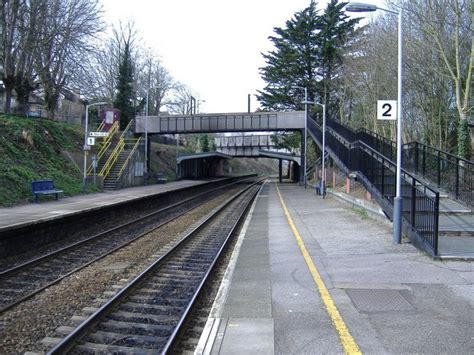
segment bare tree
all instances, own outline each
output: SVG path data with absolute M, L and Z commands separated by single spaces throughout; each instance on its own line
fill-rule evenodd
M 138 82 L 139 90 L 145 98 L 148 90 L 149 98 L 148 97 L 149 106 L 149 113 L 155 115 L 159 113 L 161 108 L 168 105 L 171 101 L 170 93 L 177 86 L 169 71 L 164 66 L 157 55 L 154 54 L 149 50 L 142 56 L 144 59 L 141 64 L 140 77 L 139 75 Z
M 441 0 L 400 0 L 392 2 L 391 6 L 395 11 L 402 5 L 404 13 L 404 29 L 403 38 L 404 54 L 403 61 L 404 69 L 403 74 L 405 123 L 403 141 L 419 140 L 450 151 L 459 146 L 460 139 L 456 137 L 456 129 L 472 112 L 472 106 L 469 102 L 473 77 L 473 64 L 472 5 L 466 0 L 455 1 Z M 375 108 L 377 99 L 396 99 L 397 55 L 397 29 L 396 16 L 382 13 L 368 25 L 361 41 L 356 44 L 345 57 L 343 79 L 339 92 L 345 103 L 341 107 L 341 116 L 354 126 L 363 126 L 383 135 L 388 138 L 396 138 L 393 123 L 387 122 L 377 122 Z
M 3 68 L 1 77 L 5 87 L 4 112 L 11 113 L 11 99 L 14 88 L 17 93 L 17 98 L 20 103 L 27 103 L 30 92 L 35 88 L 34 82 L 33 63 L 34 58 L 33 54 L 37 39 L 37 35 L 36 26 L 38 22 L 38 17 L 37 10 L 39 1 L 9 0 L 2 1 L 0 22 L 1 36 L 1 53 Z
M 186 85 L 181 83 L 178 83 L 175 88 L 173 96 L 170 103 L 167 106 L 172 113 L 181 114 L 191 114 L 192 105 L 191 103 L 191 99 L 194 95 L 192 89 Z
M 104 29 L 100 20 L 101 11 L 97 0 L 44 0 L 38 10 L 42 20 L 36 30 L 39 34 L 39 38 L 36 53 L 36 70 L 39 76 L 43 88 L 49 116 L 54 119 L 54 114 L 61 91 L 76 71 L 83 70 L 83 58 L 94 49 L 93 37 Z

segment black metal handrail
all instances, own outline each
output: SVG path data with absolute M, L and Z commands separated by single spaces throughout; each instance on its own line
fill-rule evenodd
M 403 145 L 403 156 L 402 160 L 404 169 L 422 177 L 423 179 L 431 181 L 438 187 L 446 191 L 450 196 L 463 202 L 470 206 L 474 206 L 474 181 L 473 177 L 474 169 L 474 162 L 467 160 L 446 152 L 422 143 L 414 141 Z M 386 157 L 393 161 L 396 159 L 396 143 L 376 133 L 366 129 L 355 130 L 348 126 L 332 119 L 327 119 L 327 126 L 333 129 L 339 135 L 350 142 L 362 141 Z
M 474 183 L 473 178 L 474 166 L 474 162 L 464 159 L 430 146 L 417 142 L 412 142 L 404 145 L 403 154 L 404 167 L 413 171 L 424 178 L 434 182 L 438 188 L 442 188 L 450 195 L 457 199 L 462 201 L 471 206 L 474 206 Z
M 415 233 L 417 238 L 432 255 L 436 256 L 438 252 L 438 227 L 439 205 L 439 192 L 428 186 L 407 171 L 402 168 L 402 177 L 401 196 L 403 201 L 402 214 L 405 221 Z M 394 202 L 394 198 L 396 194 L 396 163 L 386 157 L 363 142 L 359 141 L 352 146 L 351 155 L 356 155 L 358 170 L 380 193 L 380 197 L 388 202 L 392 207 Z
M 361 140 L 356 140 L 351 143 L 343 142 L 341 138 L 352 137 L 349 129 L 341 129 L 338 124 L 330 126 L 326 133 L 326 143 L 328 151 L 336 161 L 344 165 L 344 170 L 356 172 L 361 180 L 372 193 L 389 216 L 393 216 L 393 204 L 395 195 L 396 165 L 393 161 Z M 402 213 L 405 229 L 414 243 L 420 246 L 433 256 L 438 255 L 438 229 L 439 207 L 439 193 L 418 179 L 407 171 L 402 169 L 402 188 L 401 192 L 403 204 Z M 321 142 L 322 137 L 321 126 L 312 120 L 308 120 L 308 129 L 313 138 Z

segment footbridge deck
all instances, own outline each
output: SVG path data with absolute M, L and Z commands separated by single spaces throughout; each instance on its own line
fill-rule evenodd
M 245 113 L 228 113 L 208 114 L 186 115 L 174 115 L 162 114 L 155 116 L 138 116 L 136 119 L 136 133 L 161 134 L 190 133 L 247 132 L 278 131 L 288 131 L 304 129 L 304 125 L 305 115 L 304 111 L 290 111 L 288 112 L 267 112 Z

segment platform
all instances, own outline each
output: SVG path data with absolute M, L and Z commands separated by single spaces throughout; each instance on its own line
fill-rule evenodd
M 393 245 L 390 225 L 374 220 L 329 196 L 325 199 L 315 195 L 313 191 L 294 184 L 279 184 L 278 188 L 288 211 L 289 219 L 285 214 L 275 183 L 267 183 L 256 200 L 239 240 L 198 348 L 198 354 L 335 354 L 359 350 L 363 353 L 381 354 L 394 353 L 474 353 L 474 339 L 472 331 L 472 311 L 474 304 L 474 264 L 470 262 L 433 260 L 410 244 Z
M 8 208 L 0 208 L 0 233 L 4 230 L 29 224 L 61 218 L 66 216 L 102 208 L 116 204 L 141 198 L 147 196 L 153 195 L 208 183 L 211 180 L 183 180 L 164 184 L 158 184 L 138 187 L 134 187 L 113 191 L 109 191 L 61 198 L 57 201 L 46 201 L 38 203 L 34 203 Z

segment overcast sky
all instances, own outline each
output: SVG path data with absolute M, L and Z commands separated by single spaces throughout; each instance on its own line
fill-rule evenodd
M 173 77 L 192 88 L 195 92 L 198 99 L 205 100 L 200 106 L 200 112 L 241 112 L 247 110 L 247 95 L 252 94 L 252 112 L 258 107 L 254 94 L 265 86 L 259 75 L 259 69 L 264 63 L 261 53 L 272 49 L 268 36 L 273 35 L 273 27 L 281 27 L 297 12 L 309 6 L 310 0 L 127 0 L 102 0 L 105 18 L 108 24 L 116 24 L 120 21 L 125 22 L 133 20 L 144 41 L 145 47 L 150 47 L 161 56 L 164 65 L 171 73 Z M 318 1 L 320 8 L 326 5 L 326 1 Z M 376 0 L 368 0 L 367 3 L 381 3 Z

